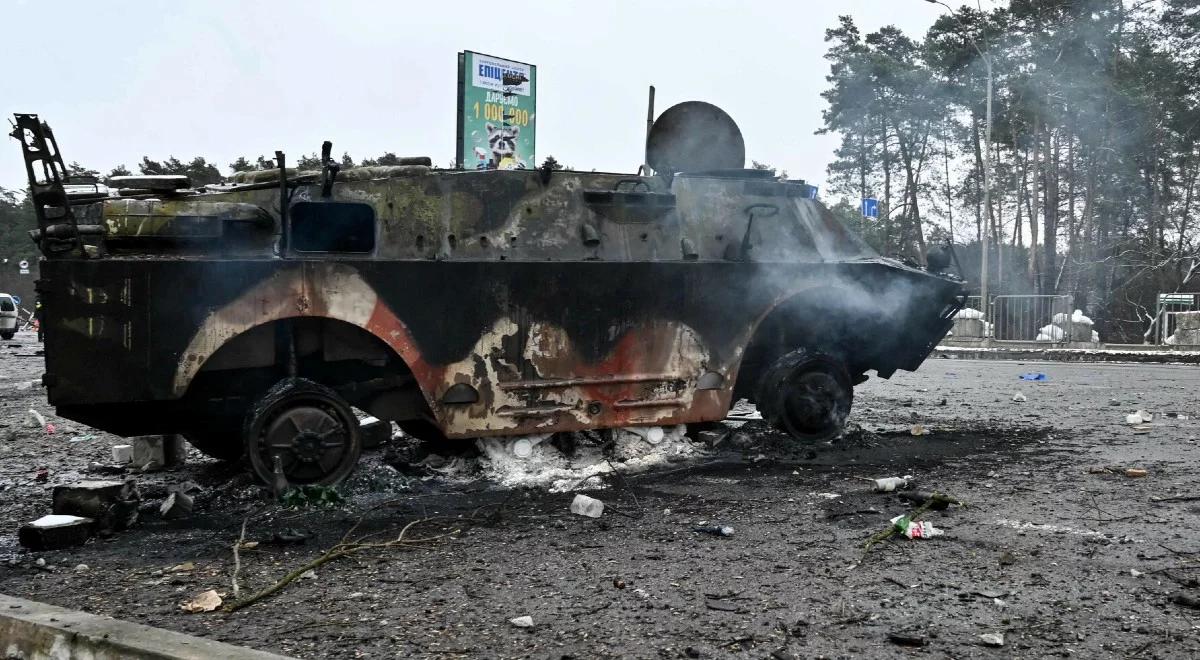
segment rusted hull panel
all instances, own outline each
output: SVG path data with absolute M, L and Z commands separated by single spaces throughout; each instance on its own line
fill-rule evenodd
M 743 352 L 757 325 L 774 307 L 798 295 L 850 289 L 868 305 L 879 297 L 878 322 L 891 332 L 854 357 L 858 369 L 916 368 L 949 322 L 928 313 L 949 303 L 958 288 L 950 282 L 885 261 L 830 264 L 641 262 L 637 263 L 572 262 L 138 259 L 132 260 L 47 260 L 43 265 L 43 295 L 47 311 L 47 380 L 51 402 L 67 414 L 127 433 L 139 423 L 125 418 L 133 403 L 152 411 L 169 411 L 182 399 L 207 360 L 229 340 L 259 325 L 287 318 L 331 318 L 361 327 L 387 344 L 410 369 L 439 425 L 451 437 L 523 434 L 636 425 L 664 425 L 721 419 L 728 409 Z M 442 396 L 457 383 L 465 383 L 480 393 L 474 404 L 442 404 Z M 713 390 L 696 387 L 704 374 L 717 374 L 721 385 Z M 169 413 L 151 414 L 157 431 L 169 424 Z M 106 405 L 121 419 L 119 424 L 103 412 Z

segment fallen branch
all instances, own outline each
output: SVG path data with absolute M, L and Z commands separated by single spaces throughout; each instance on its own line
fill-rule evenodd
M 243 519 L 243 521 L 238 539 L 234 543 L 232 549 L 234 561 L 234 569 L 232 575 L 232 594 L 235 599 L 239 596 L 240 590 L 238 580 L 241 568 L 240 555 L 240 549 L 245 540 L 246 528 L 249 517 Z
M 368 549 L 385 549 L 416 546 L 443 538 L 458 532 L 457 528 L 445 534 L 432 537 L 413 539 L 406 538 L 407 533 L 413 526 L 432 520 L 430 517 L 414 520 L 405 525 L 394 539 L 388 541 L 372 542 L 366 540 L 379 534 L 370 534 L 354 540 L 347 540 L 349 533 L 357 529 L 362 521 L 361 517 L 350 529 L 340 542 L 315 559 L 288 573 L 275 583 L 242 600 L 231 603 L 224 608 L 226 612 L 234 612 L 261 600 L 282 589 L 306 573 L 334 560 Z
M 1151 502 L 1174 502 L 1195 501 L 1200 500 L 1200 496 L 1186 495 L 1178 495 L 1176 496 L 1163 496 L 1165 497 L 1152 496 L 1150 499 Z

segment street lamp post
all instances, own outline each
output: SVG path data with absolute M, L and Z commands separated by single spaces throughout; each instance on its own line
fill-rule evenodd
M 963 30 L 964 34 L 980 56 L 985 65 L 987 78 L 984 159 L 984 225 L 981 235 L 981 305 L 985 323 L 990 319 L 990 308 L 988 301 L 989 246 L 992 179 L 992 136 L 993 70 L 991 57 L 985 53 L 967 31 L 953 8 L 939 0 L 925 0 L 927 2 L 945 7 L 950 14 Z

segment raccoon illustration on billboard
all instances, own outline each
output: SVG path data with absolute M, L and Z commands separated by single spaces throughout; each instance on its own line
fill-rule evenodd
M 535 159 L 536 111 L 536 66 L 464 50 L 459 56 L 457 165 L 459 169 L 499 170 L 532 169 Z

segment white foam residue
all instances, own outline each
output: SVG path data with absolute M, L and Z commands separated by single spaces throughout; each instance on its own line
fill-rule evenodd
M 584 487 L 597 488 L 600 484 L 592 478 L 615 471 L 622 473 L 638 473 L 667 464 L 673 457 L 690 457 L 700 455 L 703 451 L 682 434 L 668 433 L 659 444 L 653 446 L 634 433 L 618 432 L 618 436 L 607 459 L 599 446 L 581 442 L 572 456 L 566 456 L 550 443 L 537 444 L 528 458 L 519 458 L 509 451 L 507 445 L 510 440 L 491 438 L 476 441 L 483 455 L 477 466 L 486 478 L 504 487 L 533 487 L 546 488 L 552 492 L 564 492 Z
M 1069 527 L 1049 524 L 1042 524 L 1016 520 L 1002 519 L 995 519 L 996 524 L 1021 531 L 1034 531 L 1061 534 L 1066 534 L 1097 538 L 1111 538 L 1103 533 L 1090 530 L 1082 530 Z M 1136 542 L 1142 542 L 1138 539 L 1132 539 Z

